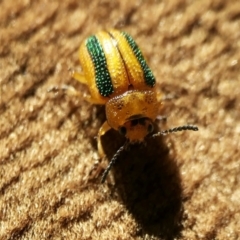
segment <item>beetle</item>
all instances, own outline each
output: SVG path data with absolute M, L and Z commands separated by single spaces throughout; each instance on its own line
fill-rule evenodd
M 105 105 L 106 120 L 99 130 L 98 135 L 98 150 L 102 153 L 101 136 L 112 128 L 118 131 L 127 138 L 124 145 L 120 147 L 113 157 L 102 175 L 101 182 L 104 182 L 108 173 L 122 151 L 130 144 L 140 143 L 144 141 L 147 136 L 154 137 L 172 132 L 187 130 L 197 131 L 199 129 L 196 126 L 188 125 L 178 127 L 152 134 L 154 129 L 153 124 L 158 116 L 159 110 L 162 104 L 161 97 L 156 88 L 156 80 L 141 51 L 135 41 L 128 33 L 114 29 L 109 29 L 97 33 L 87 38 L 81 45 L 79 49 L 79 60 L 82 68 L 82 72 L 73 72 L 71 77 L 88 86 L 90 94 L 84 97 L 87 101 L 93 104 L 98 104 Z

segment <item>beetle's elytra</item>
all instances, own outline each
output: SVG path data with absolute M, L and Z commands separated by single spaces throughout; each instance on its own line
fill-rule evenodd
M 116 160 L 121 151 L 123 151 L 127 145 L 139 142 L 143 142 L 145 138 L 153 132 L 153 123 L 159 114 L 159 109 L 161 102 L 160 95 L 156 91 L 156 80 L 151 70 L 147 64 L 141 51 L 132 37 L 125 32 L 112 29 L 104 31 L 101 31 L 94 35 L 87 38 L 80 47 L 79 52 L 79 58 L 82 69 L 81 73 L 74 72 L 73 77 L 82 83 L 87 85 L 89 89 L 90 94 L 84 98 L 91 103 L 105 105 L 107 120 L 100 129 L 98 134 L 99 140 L 99 149 L 101 152 L 101 146 L 100 137 L 105 134 L 108 130 L 112 128 L 118 131 L 125 136 L 127 140 L 124 146 L 119 149 L 110 162 L 102 177 L 102 182 L 104 182 L 109 170 Z M 197 127 L 189 125 L 171 129 L 152 135 L 153 137 L 174 131 L 191 130 L 198 131 Z

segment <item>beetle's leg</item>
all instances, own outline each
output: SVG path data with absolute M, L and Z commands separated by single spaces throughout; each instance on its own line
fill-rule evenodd
M 80 72 L 78 72 L 72 71 L 71 74 L 72 77 L 78 81 L 84 84 L 88 84 L 87 81 L 87 80 L 84 74 Z
M 158 103 L 159 105 L 159 111 L 161 112 L 164 107 L 163 102 L 164 101 L 162 93 L 158 92 L 156 94 Z M 165 123 L 167 119 L 167 116 L 159 114 L 158 116 L 157 114 L 156 121 L 160 122 L 160 121 Z
M 79 91 L 77 91 L 74 87 L 67 85 L 61 85 L 59 86 L 54 86 L 49 88 L 48 91 L 49 92 L 58 92 L 63 91 L 63 93 L 71 97 L 75 97 L 82 98 L 87 101 L 91 102 L 91 101 L 87 99 L 92 97 L 88 96 L 90 97 L 84 95 Z
M 49 92 L 55 92 L 62 91 L 69 96 L 74 97 L 78 97 L 83 99 L 91 104 L 98 104 L 100 103 L 89 95 L 76 90 L 74 87 L 67 85 L 62 85 L 60 86 L 54 86 L 49 88 L 48 91 Z
M 170 101 L 178 98 L 178 96 L 174 94 L 166 94 L 162 97 L 162 101 L 167 102 L 165 101 Z
M 93 181 L 99 177 L 99 176 L 103 171 L 106 167 L 105 165 L 104 167 L 100 161 L 96 161 L 92 166 L 92 167 L 89 172 L 88 174 L 87 181 L 88 182 Z
M 71 96 L 77 97 L 81 97 L 82 98 L 86 101 L 92 104 L 99 104 L 99 102 L 86 93 L 82 93 L 78 91 L 73 87 L 69 86 L 67 86 L 68 88 L 67 87 L 67 91 L 66 93 Z
M 156 121 L 163 122 L 165 123 L 167 120 L 167 116 L 165 115 L 159 115 L 156 117 Z
M 83 84 L 87 85 L 89 84 L 84 74 L 80 72 L 78 72 L 72 71 L 71 76 L 76 80 L 82 83 Z M 99 100 L 98 99 L 94 99 L 93 97 L 88 94 L 86 94 L 86 93 L 82 95 L 81 93 L 80 93 L 84 99 L 86 101 L 92 104 L 96 104 L 97 105 L 99 104 Z
M 99 130 L 97 139 L 98 143 L 97 143 L 99 155 L 100 155 L 100 158 L 104 158 L 105 156 L 105 152 L 104 152 L 101 140 L 101 138 L 107 131 L 111 129 L 111 128 L 107 122 L 108 121 L 105 121 Z M 101 162 L 97 161 L 99 162 L 95 162 L 92 168 L 89 173 L 88 180 L 88 182 L 93 180 L 97 178 L 98 178 L 99 174 L 103 172 L 106 168 L 107 166 Z
M 68 95 L 73 96 L 82 96 L 82 94 L 73 87 L 68 85 L 64 85 L 66 84 L 58 86 L 53 86 L 47 89 L 49 90 L 46 91 L 51 92 L 57 92 L 62 91 Z
M 92 104 L 97 104 L 97 103 L 91 96 L 86 93 L 82 93 L 82 92 L 76 90 L 74 87 L 70 86 L 66 86 L 66 93 L 71 96 L 83 98 L 86 101 Z
M 156 93 L 157 101 L 160 105 L 162 101 L 162 97 L 163 98 L 161 93 L 159 92 Z
M 101 139 L 101 138 L 105 133 L 111 129 L 111 128 L 108 123 L 109 122 L 105 121 L 99 130 L 98 135 L 98 150 L 99 154 L 101 157 L 105 156 L 105 155 L 102 144 Z
M 83 84 L 87 85 L 87 83 L 88 85 L 87 80 L 84 74 L 80 72 L 78 72 L 72 71 L 71 74 L 72 77 L 76 80 L 82 83 Z M 92 104 L 94 104 L 94 101 L 91 96 L 85 94 L 83 95 L 81 94 L 85 100 Z

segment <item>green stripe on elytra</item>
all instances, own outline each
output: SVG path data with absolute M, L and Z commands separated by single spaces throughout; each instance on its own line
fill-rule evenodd
M 124 36 L 131 48 L 135 56 L 138 60 L 140 64 L 144 74 L 145 79 L 145 83 L 149 86 L 153 87 L 155 84 L 155 78 L 151 70 L 147 64 L 141 52 L 141 51 L 134 40 L 130 35 L 125 32 L 121 32 L 123 36 Z
M 105 97 L 109 96 L 114 91 L 112 81 L 111 83 L 111 78 L 108 69 L 106 59 L 103 49 L 98 40 L 96 36 L 92 36 L 87 39 L 87 41 L 86 46 L 94 65 L 96 82 L 97 87 L 100 94 Z

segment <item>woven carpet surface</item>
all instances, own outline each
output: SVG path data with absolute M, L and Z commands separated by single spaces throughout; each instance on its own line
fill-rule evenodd
M 240 239 L 240 18 L 240 0 L 168 0 L 154 1 L 68 0 L 62 1 L 0 0 L 0 176 L 0 239 L 78 239 L 82 240 L 97 239 Z M 103 158 L 98 155 L 96 136 L 101 125 L 105 120 L 104 106 L 91 105 L 80 97 L 69 95 L 61 87 L 66 85 L 74 87 L 83 94 L 88 92 L 87 87 L 71 78 L 71 70 L 81 70 L 78 58 L 78 49 L 81 42 L 88 36 L 100 30 L 113 27 L 130 33 L 139 45 L 157 80 L 157 88 L 163 97 L 163 108 L 158 116 L 167 116 L 167 121 L 159 121 L 155 124 L 162 130 L 191 123 L 200 127 L 198 132 L 187 131 L 147 140 L 145 145 L 134 145 L 122 152 L 104 184 L 98 183 L 102 170 L 125 140 L 116 132 L 111 130 L 101 139 L 107 156 Z

